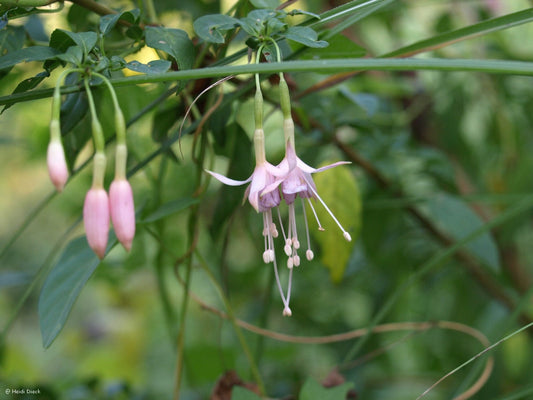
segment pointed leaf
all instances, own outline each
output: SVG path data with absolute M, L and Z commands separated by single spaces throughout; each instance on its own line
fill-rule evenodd
M 179 29 L 147 26 L 146 29 L 146 44 L 150 47 L 164 51 L 170 55 L 176 62 L 180 70 L 191 69 L 194 63 L 194 47 L 186 32 Z
M 121 13 L 113 14 L 109 14 L 101 17 L 100 22 L 100 32 L 104 35 L 108 34 L 111 30 L 115 27 L 119 20 L 125 21 L 131 24 L 135 24 L 139 19 L 140 13 L 140 9 L 132 9 L 134 10 L 125 11 Z
M 235 18 L 221 14 L 214 14 L 212 15 L 205 15 L 195 20 L 193 26 L 196 33 L 202 40 L 212 43 L 224 43 L 224 34 L 228 31 L 235 28 L 239 22 Z
M 310 228 L 313 235 L 320 246 L 322 263 L 330 270 L 330 275 L 333 282 L 340 282 L 342 278 L 354 244 L 359 234 L 361 223 L 361 196 L 357 182 L 348 167 L 339 166 L 330 170 L 313 175 L 317 188 L 318 193 L 323 200 L 346 230 L 351 234 L 352 241 L 348 242 L 344 239 L 342 233 L 325 208 L 319 203 L 315 201 L 314 206 L 319 219 L 325 231 L 314 229 L 312 220 L 310 220 Z M 313 215 L 309 211 L 308 216 Z
M 39 61 L 43 61 L 54 58 L 59 52 L 55 49 L 45 46 L 33 46 L 25 48 L 12 52 L 0 57 L 0 70 L 11 67 L 17 64 L 22 62 Z
M 136 72 L 148 74 L 160 74 L 168 71 L 171 66 L 171 62 L 166 60 L 154 60 L 147 63 L 149 64 L 143 64 L 138 61 L 134 60 L 126 64 L 126 68 Z
M 14 90 L 13 94 L 25 92 L 33 89 L 39 85 L 44 79 L 50 76 L 47 70 L 39 73 L 35 76 L 24 80 L 20 82 Z M 12 105 L 15 103 L 7 103 L 3 109 L 2 108 L 2 113 Z
M 62 329 L 75 302 L 86 283 L 101 262 L 90 248 L 85 237 L 78 237 L 68 244 L 58 262 L 51 271 L 46 280 L 41 291 L 38 307 L 39 320 L 43 345 L 46 349 L 51 345 Z M 116 238 L 110 231 L 108 250 L 116 244 Z
M 289 28 L 285 34 L 285 37 L 288 39 L 312 48 L 323 48 L 328 46 L 328 42 L 321 40 L 317 40 L 318 36 L 316 32 L 312 29 L 308 27 L 298 26 L 294 26 Z

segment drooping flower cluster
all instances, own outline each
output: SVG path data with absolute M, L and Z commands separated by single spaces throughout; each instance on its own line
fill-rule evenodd
M 286 146 L 286 153 L 284 158 L 276 167 L 266 160 L 264 146 L 264 133 L 262 127 L 262 97 L 258 78 L 256 77 L 257 87 L 255 101 L 255 118 L 256 128 L 254 134 L 254 146 L 256 161 L 256 166 L 253 173 L 246 181 L 236 181 L 214 172 L 206 171 L 224 184 L 235 186 L 250 183 L 246 192 L 249 201 L 256 211 L 262 214 L 263 220 L 263 232 L 265 247 L 263 258 L 264 263 L 273 263 L 276 282 L 284 305 L 283 316 L 291 316 L 292 312 L 289 305 L 291 293 L 293 268 L 299 266 L 301 262 L 299 251 L 301 244 L 299 238 L 295 207 L 296 198 L 300 197 L 302 205 L 306 244 L 305 258 L 310 261 L 315 257 L 311 247 L 307 218 L 305 210 L 305 201 L 307 201 L 317 221 L 319 230 L 324 230 L 318 218 L 311 200 L 318 200 L 331 216 L 342 232 L 343 236 L 347 241 L 351 241 L 351 236 L 343 227 L 319 195 L 311 174 L 326 170 L 349 162 L 339 162 L 317 169 L 311 167 L 297 157 L 295 149 L 294 124 L 291 114 L 289 94 L 289 89 L 282 73 L 280 79 L 281 108 L 284 116 L 283 128 Z M 279 235 L 278 230 L 273 218 L 273 213 L 277 214 L 284 242 L 284 252 L 287 257 L 287 265 L 289 272 L 286 292 L 283 290 L 278 272 L 274 241 Z M 285 230 L 278 206 L 282 203 L 282 198 L 288 207 L 288 221 Z
M 135 219 L 134 202 L 132 188 L 126 178 L 126 168 L 127 154 L 125 121 L 112 86 L 106 78 L 99 74 L 93 73 L 104 80 L 111 93 L 115 108 L 115 127 L 117 139 L 115 162 L 115 177 L 109 188 L 109 197 L 104 187 L 104 179 L 106 166 L 105 141 L 102 127 L 97 117 L 92 94 L 86 77 L 85 86 L 91 112 L 91 126 L 95 149 L 95 154 L 93 158 L 93 178 L 92 185 L 85 198 L 83 210 L 83 218 L 87 240 L 90 247 L 100 259 L 104 258 L 107 248 L 110 219 L 114 227 L 117 238 L 126 250 L 130 251 L 135 232 Z M 52 119 L 50 125 L 50 133 L 51 137 L 47 153 L 47 162 L 49 174 L 52 182 L 58 191 L 62 190 L 68 179 L 68 170 L 61 141 L 59 112 L 61 99 L 59 87 L 65 76 L 75 70 L 67 70 L 61 75 L 55 88 L 52 106 Z

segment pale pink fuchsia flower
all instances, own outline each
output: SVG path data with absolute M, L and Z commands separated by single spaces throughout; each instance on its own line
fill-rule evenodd
M 47 151 L 47 164 L 49 176 L 57 191 L 61 192 L 68 179 L 69 174 L 65 158 L 64 151 L 62 144 L 60 140 L 51 140 L 48 146 Z
M 282 177 L 283 171 L 266 161 L 264 151 L 264 134 L 262 129 L 256 129 L 254 136 L 254 140 L 256 159 L 256 166 L 251 176 L 247 179 L 243 181 L 234 180 L 217 173 L 205 170 L 215 178 L 226 185 L 234 186 L 238 186 L 250 183 L 246 191 L 246 195 L 250 203 L 258 213 L 262 213 L 263 219 L 263 229 L 262 233 L 264 237 L 265 247 L 263 254 L 263 261 L 266 263 L 273 263 L 276 281 L 284 305 L 283 316 L 290 316 L 292 313 L 289 307 L 290 293 L 292 278 L 292 269 L 289 275 L 287 298 L 284 294 L 281 284 L 277 267 L 274 243 L 274 238 L 278 237 L 278 231 L 272 217 L 272 209 L 277 207 L 281 201 L 280 193 L 275 182 Z
M 350 163 L 343 161 L 338 162 L 319 168 L 312 168 L 301 160 L 296 154 L 290 140 L 288 140 L 286 147 L 286 156 L 280 163 L 278 167 L 284 174 L 264 190 L 269 191 L 273 191 L 279 184 L 283 196 L 288 206 L 289 219 L 288 223 L 287 236 L 283 230 L 285 242 L 284 251 L 288 257 L 287 266 L 291 268 L 300 264 L 300 258 L 297 253 L 300 246 L 297 229 L 294 202 L 298 195 L 302 200 L 302 205 L 303 210 L 307 243 L 306 258 L 311 261 L 314 257 L 314 253 L 311 249 L 307 219 L 305 212 L 305 204 L 303 204 L 303 199 L 308 199 L 309 204 L 312 211 L 318 224 L 319 230 L 324 230 L 320 222 L 310 199 L 317 199 L 324 207 L 342 231 L 344 237 L 347 241 L 351 241 L 351 237 L 319 195 L 311 174 L 324 171 L 337 166 Z
M 102 188 L 96 188 L 92 187 L 88 192 L 85 198 L 83 214 L 87 240 L 91 248 L 97 255 L 100 259 L 104 258 L 107 246 L 109 225 L 109 200 L 106 191 Z
M 115 179 L 110 186 L 109 195 L 109 208 L 112 222 L 117 238 L 124 248 L 128 251 L 130 250 L 135 233 L 135 219 L 134 202 L 132 189 L 129 183 L 126 179 Z

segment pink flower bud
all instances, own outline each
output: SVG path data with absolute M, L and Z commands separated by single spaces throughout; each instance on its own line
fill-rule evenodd
M 126 250 L 129 251 L 135 234 L 135 215 L 133 194 L 129 182 L 125 179 L 115 179 L 110 186 L 109 197 L 109 206 L 111 215 L 111 219 L 114 227 L 116 236 Z
M 52 139 L 48 145 L 47 154 L 47 163 L 49 175 L 52 182 L 58 191 L 61 192 L 67 180 L 69 175 L 65 158 L 63 147 L 60 140 L 56 140 Z
M 109 202 L 107 194 L 105 190 L 101 188 L 91 188 L 88 192 L 85 198 L 84 209 L 84 222 L 87 240 L 90 246 L 100 259 L 104 258 L 107 246 L 109 225 Z

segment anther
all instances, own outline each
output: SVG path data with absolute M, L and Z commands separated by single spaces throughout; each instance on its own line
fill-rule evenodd
M 314 257 L 313 251 L 310 249 L 309 248 L 306 252 L 306 257 L 308 261 L 311 261 Z
M 349 243 L 352 240 L 350 234 L 348 232 L 344 232 L 343 235 L 343 236 Z
M 287 316 L 288 317 L 292 316 L 292 312 L 290 308 L 287 306 L 286 306 L 283 311 L 283 316 Z
M 300 257 L 297 255 L 295 255 L 292 257 L 294 266 L 298 267 L 300 264 Z
M 294 265 L 293 257 L 289 257 L 287 260 L 287 268 L 292 269 Z

